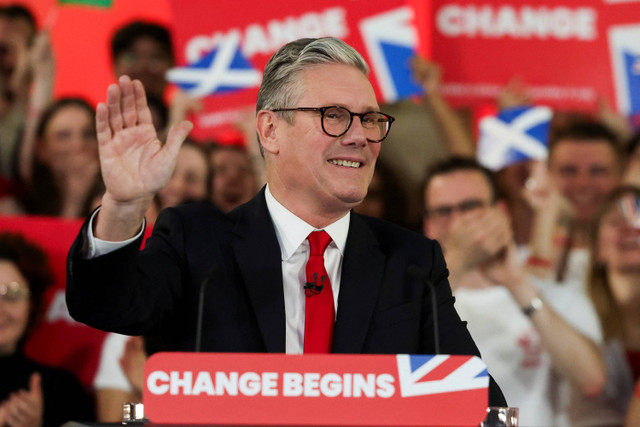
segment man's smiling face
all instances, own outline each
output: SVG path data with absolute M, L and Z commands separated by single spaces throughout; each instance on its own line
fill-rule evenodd
M 359 117 L 355 117 L 348 132 L 339 137 L 331 137 L 323 131 L 319 112 L 294 112 L 293 124 L 285 123 L 285 118 L 279 118 L 281 133 L 279 137 L 279 149 L 275 159 L 275 177 L 269 184 L 276 198 L 294 213 L 313 209 L 317 215 L 332 216 L 343 214 L 363 200 L 373 175 L 376 160 L 380 151 L 380 143 L 367 142 Z M 339 64 L 317 65 L 300 73 L 302 84 L 302 96 L 294 107 L 312 107 L 341 106 L 357 113 L 379 110 L 373 89 L 367 77 L 355 67 Z
M 577 220 L 585 224 L 591 222 L 606 197 L 620 182 L 621 175 L 615 151 L 606 140 L 585 141 L 568 139 L 557 142 L 550 154 L 549 163 L 549 171 L 559 190 L 571 203 L 574 209 Z

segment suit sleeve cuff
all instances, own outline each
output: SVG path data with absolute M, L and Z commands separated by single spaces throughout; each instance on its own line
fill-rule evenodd
M 143 234 L 146 224 L 146 219 L 144 220 L 140 231 L 132 238 L 118 242 L 114 242 L 102 240 L 94 236 L 93 231 L 93 226 L 95 217 L 101 208 L 99 206 L 93 213 L 90 218 L 89 223 L 86 229 L 87 246 L 85 259 L 92 259 L 112 252 L 123 247 L 124 247 L 133 242 Z

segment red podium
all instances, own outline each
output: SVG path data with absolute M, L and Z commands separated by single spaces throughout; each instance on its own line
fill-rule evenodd
M 426 355 L 299 355 L 228 353 L 158 353 L 150 358 L 145 368 L 144 407 L 146 417 L 152 424 L 237 425 L 408 426 L 430 425 L 477 426 L 486 417 L 489 377 L 484 363 L 475 356 Z

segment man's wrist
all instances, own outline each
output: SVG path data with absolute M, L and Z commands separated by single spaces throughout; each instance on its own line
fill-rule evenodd
M 138 233 L 144 221 L 145 214 L 152 202 L 152 198 L 147 199 L 145 197 L 135 201 L 125 203 L 114 200 L 107 191 L 102 199 L 102 208 L 95 222 L 94 232 L 96 237 L 108 241 L 122 241 L 130 238 Z
M 123 247 L 131 243 L 140 237 L 144 231 L 145 227 L 145 221 L 143 224 L 138 233 L 134 236 L 128 239 L 117 242 L 103 240 L 96 237 L 93 232 L 93 225 L 97 216 L 101 209 L 99 206 L 92 214 L 89 220 L 88 226 L 86 230 L 85 248 L 83 250 L 84 257 L 88 259 L 96 258 L 96 257 L 107 254 Z

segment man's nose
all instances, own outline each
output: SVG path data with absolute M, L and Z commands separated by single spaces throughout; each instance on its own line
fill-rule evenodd
M 353 144 L 358 145 L 366 145 L 368 141 L 365 133 L 365 129 L 362 124 L 360 117 L 354 116 L 352 120 L 350 128 L 344 136 L 342 140 L 344 144 L 349 145 Z
M 466 214 L 462 209 L 456 207 L 452 209 L 446 220 L 450 223 Z
M 593 184 L 593 179 L 589 173 L 590 172 L 581 172 L 576 175 L 574 182 L 574 186 L 575 185 L 579 187 L 591 187 Z
M 85 148 L 85 139 L 82 135 L 78 134 L 73 134 L 70 140 L 70 142 L 69 146 L 74 153 L 77 153 L 81 151 Z

